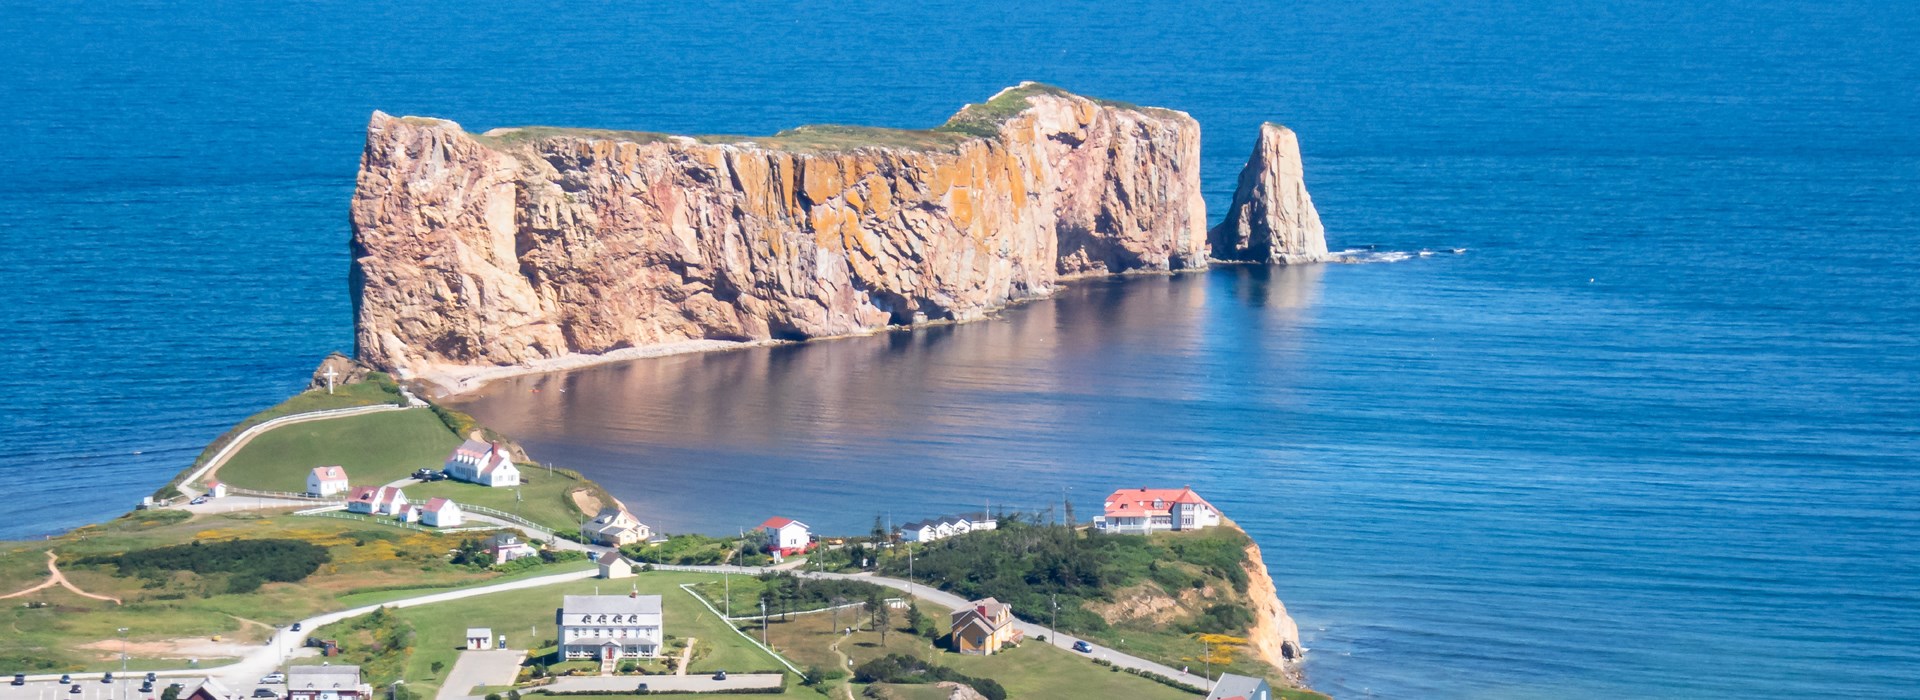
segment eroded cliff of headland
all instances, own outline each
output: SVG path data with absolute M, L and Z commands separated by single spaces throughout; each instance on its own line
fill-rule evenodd
M 1051 293 L 1058 281 L 1078 276 L 1205 267 L 1209 251 L 1199 181 L 1199 126 L 1186 113 L 1096 100 L 1030 82 L 963 109 L 941 127 L 922 131 L 833 126 L 801 127 L 769 137 L 688 137 L 649 133 L 536 127 L 471 134 L 452 121 L 373 114 L 352 205 L 356 340 L 361 360 L 407 377 L 458 376 L 481 369 L 690 342 L 798 339 L 865 333 L 893 325 L 971 319 L 1015 300 Z

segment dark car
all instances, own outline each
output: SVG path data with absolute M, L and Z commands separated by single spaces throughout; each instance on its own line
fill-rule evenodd
M 721 670 L 712 676 L 712 679 L 718 681 L 723 681 L 727 679 L 727 673 L 725 670 Z
M 295 622 L 290 626 L 290 630 L 296 632 L 302 631 L 302 624 L 299 622 Z
M 79 694 L 82 692 L 82 688 L 76 684 L 70 686 L 69 694 Z
M 269 688 L 257 688 L 252 692 L 252 697 L 257 698 L 278 698 L 277 693 L 273 690 Z
M 191 505 L 201 505 L 207 503 L 209 499 L 209 497 L 205 495 L 194 497 L 190 502 Z
M 1085 653 L 1090 653 L 1093 651 L 1093 647 L 1088 642 L 1084 641 L 1077 641 L 1072 647 L 1074 651 Z
M 101 682 L 104 684 L 109 684 L 113 682 L 114 678 L 112 672 L 108 672 L 102 675 Z
M 154 672 L 149 672 L 145 674 L 144 680 L 149 684 L 153 683 L 157 681 L 157 674 Z
M 70 684 L 72 681 L 70 675 L 66 674 L 62 674 L 59 680 L 59 684 Z
M 139 692 L 144 693 L 152 693 L 154 685 L 150 680 L 146 682 L 143 682 L 139 689 Z
M 18 686 L 22 686 L 26 684 L 26 678 L 25 674 L 14 674 L 11 685 Z

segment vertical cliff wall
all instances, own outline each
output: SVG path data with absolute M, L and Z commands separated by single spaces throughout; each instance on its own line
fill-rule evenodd
M 798 339 L 869 332 L 889 325 L 974 318 L 1011 301 L 1051 292 L 1059 280 L 1083 275 L 1203 267 L 1207 260 L 1205 214 L 1198 183 L 1199 126 L 1185 113 L 1099 101 L 1028 82 L 963 110 L 938 129 L 917 131 L 831 126 L 803 127 L 766 138 L 676 136 L 639 132 L 541 128 L 505 129 L 475 136 L 451 121 L 373 114 L 352 206 L 356 336 L 360 359 L 409 377 L 698 340 Z
M 1323 226 L 1305 186 L 1303 166 L 1296 135 L 1286 127 L 1266 122 L 1261 128 L 1254 150 L 1241 173 L 1233 200 L 1223 221 L 1208 232 L 1212 257 L 1220 260 L 1288 264 L 1325 261 L 1329 258 Z

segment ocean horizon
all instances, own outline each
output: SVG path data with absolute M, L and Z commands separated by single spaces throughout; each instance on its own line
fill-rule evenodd
M 696 133 L 767 134 L 809 122 L 924 128 L 1023 79 L 1191 114 L 1203 127 L 1201 174 L 1211 219 L 1219 219 L 1263 120 L 1294 128 L 1331 248 L 1363 251 L 1368 262 L 1083 280 L 979 322 L 812 343 L 652 359 L 504 380 L 456 401 L 548 461 L 599 479 L 660 529 L 724 533 L 779 514 L 862 532 L 877 514 L 904 521 L 992 502 L 1037 511 L 1068 499 L 1086 512 L 1111 487 L 1193 484 L 1254 535 L 1306 640 L 1310 684 L 1336 697 L 1902 697 L 1920 681 L 1920 353 L 1920 91 L 1920 14 L 1896 1 L 1670 4 L 1635 2 L 1239 4 L 1208 8 L 1140 3 L 585 7 L 415 3 L 22 5 L 0 10 L 6 187 L 0 189 L 3 289 L 1 427 L 20 509 L 0 538 L 29 539 L 118 516 L 168 480 L 233 423 L 296 392 L 326 352 L 353 350 L 347 206 L 371 112 L 453 118 L 471 131 L 535 124 Z

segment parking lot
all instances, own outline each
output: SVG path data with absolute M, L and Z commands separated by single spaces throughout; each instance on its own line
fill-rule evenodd
M 11 685 L 12 675 L 7 675 L 0 682 L 10 683 L 0 686 L 0 700 L 138 700 L 157 699 L 168 683 L 179 681 L 161 678 L 154 684 L 152 693 L 143 693 L 139 691 L 144 674 L 135 673 L 124 679 L 117 678 L 113 683 L 103 683 L 98 680 L 76 680 L 71 686 L 61 684 L 56 681 L 34 681 L 22 686 Z M 71 692 L 71 687 L 79 687 L 80 693 Z

